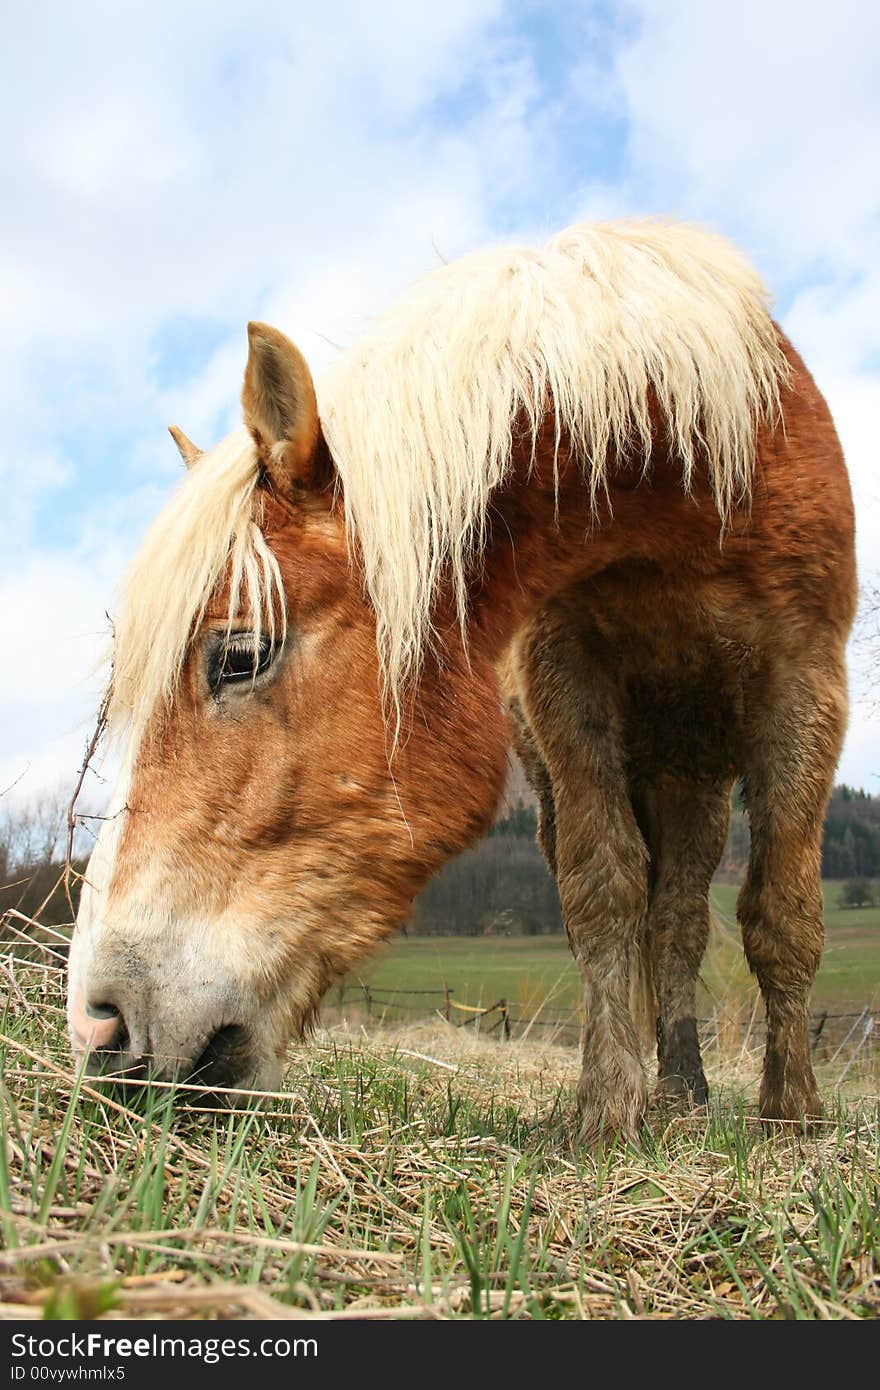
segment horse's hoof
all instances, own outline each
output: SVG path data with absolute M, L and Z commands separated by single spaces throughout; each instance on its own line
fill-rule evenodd
M 824 1116 L 823 1107 L 815 1088 L 809 1086 L 800 1091 L 789 1087 L 780 1093 L 762 1091 L 760 1101 L 760 1114 L 764 1129 L 769 1133 L 813 1133 Z

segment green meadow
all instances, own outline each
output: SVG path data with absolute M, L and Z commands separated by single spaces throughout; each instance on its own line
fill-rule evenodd
M 401 936 L 366 968 L 348 978 L 347 985 L 366 984 L 373 996 L 375 1010 L 393 1016 L 405 1013 L 427 1013 L 443 1006 L 443 998 L 416 994 L 393 995 L 392 991 L 450 990 L 454 1002 L 485 1007 L 504 997 L 521 1017 L 557 1017 L 577 1008 L 580 994 L 579 976 L 564 935 L 552 936 L 423 937 Z M 826 946 L 812 996 L 815 1011 L 844 1012 L 880 1006 L 880 907 L 841 910 L 837 905 L 840 884 L 828 881 L 825 886 Z M 745 962 L 735 912 L 737 885 L 717 884 L 712 888 L 713 927 L 701 975 L 697 1009 L 703 1013 L 752 1000 L 757 989 Z M 357 994 L 346 992 L 347 1004 Z

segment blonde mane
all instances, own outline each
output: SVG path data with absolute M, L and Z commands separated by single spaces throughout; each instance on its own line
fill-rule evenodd
M 655 399 L 681 464 L 683 487 L 691 488 L 697 467 L 707 467 L 721 520 L 750 495 L 758 421 L 776 417 L 786 368 L 761 279 L 730 243 L 699 229 L 679 224 L 623 223 L 575 226 L 554 237 L 543 251 L 520 247 L 483 250 L 428 275 L 330 370 L 318 388 L 322 427 L 341 479 L 350 543 L 359 550 L 377 623 L 377 642 L 386 690 L 396 704 L 431 640 L 434 598 L 441 577 L 451 582 L 463 632 L 467 622 L 467 577 L 482 551 L 490 496 L 510 474 L 513 421 L 528 420 L 533 444 L 552 401 L 557 443 L 570 442 L 583 467 L 589 498 L 596 503 L 617 448 L 651 450 L 650 396 Z M 199 461 L 145 540 L 126 581 L 116 638 L 111 717 L 138 723 L 173 692 L 194 626 L 232 558 L 232 617 L 239 606 L 269 623 L 282 596 L 279 572 L 254 515 L 258 459 L 247 435 L 240 430 Z
M 259 636 L 264 626 L 274 640 L 279 619 L 284 628 L 286 609 L 280 568 L 262 533 L 255 494 L 260 472 L 258 455 L 248 431 L 240 428 L 199 458 L 148 531 L 124 578 L 114 633 L 108 724 L 111 734 L 139 738 L 154 709 L 172 700 L 191 636 L 220 582 L 229 579 L 229 624 L 240 614 L 247 614 Z

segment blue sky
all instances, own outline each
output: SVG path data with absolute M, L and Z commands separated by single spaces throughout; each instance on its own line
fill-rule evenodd
M 829 399 L 846 449 L 856 494 L 862 578 L 880 571 L 880 496 L 875 441 L 880 408 L 880 265 L 878 261 L 880 94 L 876 80 L 880 11 L 861 0 L 762 0 L 724 6 L 693 0 L 539 4 L 460 0 L 431 3 L 183 3 L 62 5 L 29 1 L 5 6 L 2 105 L 0 281 L 6 312 L 0 379 L 5 679 L 0 684 L 0 789 L 21 800 L 73 779 L 102 680 L 95 673 L 116 579 L 144 527 L 175 485 L 180 465 L 164 427 L 173 420 L 205 446 L 236 422 L 248 318 L 266 318 L 291 333 L 318 371 L 419 271 L 492 239 L 538 239 L 577 218 L 660 213 L 691 217 L 730 235 L 748 251 L 772 285 L 779 315 Z M 853 723 L 840 771 L 846 779 L 880 793 L 880 721 L 870 708 L 870 673 L 855 655 Z

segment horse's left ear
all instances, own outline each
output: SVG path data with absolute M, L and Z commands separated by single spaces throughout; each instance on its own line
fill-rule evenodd
M 301 353 L 287 337 L 275 328 L 260 322 L 248 324 L 249 352 L 242 394 L 243 418 L 253 437 L 265 469 L 277 489 L 284 494 L 324 489 L 332 478 L 332 465 L 321 435 L 314 384 L 308 367 Z

